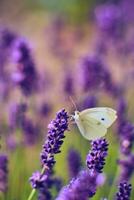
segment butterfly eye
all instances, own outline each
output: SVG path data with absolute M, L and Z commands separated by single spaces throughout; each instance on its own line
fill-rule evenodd
M 100 119 L 103 121 L 106 119 L 102 118 Z
M 79 115 L 79 111 L 76 111 L 76 114 Z

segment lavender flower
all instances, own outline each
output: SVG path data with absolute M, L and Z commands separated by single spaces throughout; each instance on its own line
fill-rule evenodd
M 46 179 L 47 181 L 48 176 L 46 174 L 44 175 L 45 174 L 41 175 L 42 174 L 38 171 L 37 171 L 33 173 L 29 180 L 30 180 L 32 187 L 36 189 L 37 188 L 41 187 L 41 186 Z
M 85 57 L 82 61 L 80 65 L 81 74 L 81 78 L 82 84 L 84 91 L 91 91 L 95 89 L 101 89 L 105 90 L 115 96 L 116 96 L 120 94 L 120 90 L 116 87 L 116 85 L 113 81 L 109 70 L 105 66 L 100 58 L 101 57 L 93 56 L 88 56 L 90 57 Z
M 108 148 L 108 144 L 106 140 L 104 139 L 98 139 L 100 140 L 96 140 L 91 143 L 91 150 L 87 156 L 86 162 L 87 164 L 87 166 L 92 172 L 101 173 L 104 165 L 105 163 L 105 158 L 107 155 Z
M 36 124 L 35 125 L 33 121 L 25 116 L 21 125 L 21 128 L 24 133 L 25 140 L 26 144 L 31 145 L 35 144 L 37 141 L 39 134 L 39 128 Z
M 96 178 L 96 182 L 97 186 L 103 186 L 106 180 L 106 175 L 103 173 L 99 173 Z
M 133 0 L 126 0 L 128 1 L 124 0 L 122 1 L 121 1 L 120 5 L 123 11 L 124 11 L 123 15 L 124 14 L 126 22 L 129 24 L 133 24 L 134 16 L 133 9 L 134 11 L 134 4 Z
M 104 35 L 103 36 L 112 38 L 116 38 L 121 37 L 123 33 L 124 24 L 123 15 L 122 17 L 122 12 L 119 6 L 112 4 L 103 4 L 105 5 L 98 6 L 95 11 L 96 21 L 98 26 L 100 30 Z
M 8 159 L 6 155 L 2 154 L 0 154 L 0 191 L 2 192 L 6 192 L 7 190 L 7 179 L 8 177 L 7 178 L 8 174 L 8 168 L 7 167 L 8 163 Z
M 52 197 L 51 191 L 48 189 L 56 189 L 56 193 L 57 192 L 61 189 L 62 184 L 61 179 L 51 176 L 54 174 L 50 174 L 49 176 L 48 174 L 48 179 L 44 181 L 42 187 L 39 188 L 38 200 L 50 200 L 55 198 L 53 197 L 54 195 Z
M 25 103 L 22 103 L 18 104 L 12 104 L 9 111 L 9 124 L 10 130 L 14 130 L 15 128 L 19 128 L 21 127 L 25 117 L 25 113 L 27 110 L 27 105 Z
M 108 146 L 108 144 L 106 140 L 104 139 L 100 139 L 92 142 L 91 152 L 88 154 L 87 159 L 87 165 L 89 169 L 81 171 L 76 178 L 71 180 L 71 182 L 67 186 L 63 188 L 56 199 L 57 200 L 79 200 L 84 199 L 82 200 L 87 200 L 90 198 L 88 197 L 93 197 L 96 192 L 96 190 L 97 186 L 101 185 L 104 183 L 105 179 L 104 175 L 100 177 L 100 174 L 105 163 L 105 158 L 107 154 Z
M 120 144 L 121 152 L 125 155 L 129 155 L 132 149 L 134 138 L 134 125 L 129 122 L 125 122 L 127 123 L 122 127 L 122 131 L 121 133 L 122 135 L 120 137 Z
M 64 20 L 63 16 L 60 15 L 60 16 L 53 17 L 55 18 L 53 19 L 52 20 L 49 27 L 48 28 L 47 32 L 49 44 L 50 49 L 53 54 L 57 56 L 63 56 L 61 55 L 65 52 L 63 52 L 63 48 L 62 46 L 63 46 L 61 38 L 61 34 L 64 28 L 65 24 L 65 18 Z
M 10 78 L 8 72 L 7 67 L 6 67 L 8 63 L 12 50 L 12 47 L 14 42 L 16 38 L 16 34 L 6 28 L 1 28 L 0 26 L 0 88 L 1 94 L 0 96 L 2 100 L 3 100 L 7 99 L 10 89 Z
M 4 79 L 8 76 L 7 75 L 5 68 L 5 64 L 7 63 L 8 58 L 10 54 L 10 52 L 8 51 L 10 51 L 14 41 L 15 41 L 16 37 L 16 35 L 11 31 L 6 28 L 1 28 L 0 31 L 0 79 Z
M 59 196 L 55 199 L 58 200 L 82 200 L 88 200 L 90 196 L 91 197 L 94 196 L 94 195 L 96 191 L 96 175 L 91 175 L 89 171 L 88 170 L 84 170 L 80 172 L 80 173 L 76 179 L 72 179 L 72 181 L 65 187 L 60 191 Z
M 97 105 L 97 98 L 95 96 L 91 96 L 89 95 L 85 97 L 82 101 L 82 103 L 81 101 L 78 107 L 79 107 L 79 110 L 83 110 L 89 108 L 96 107 Z
M 82 71 L 81 75 L 82 73 L 82 84 L 85 91 L 90 91 L 88 90 L 94 89 L 100 86 L 100 85 L 102 81 L 102 69 L 101 71 L 102 67 L 102 64 L 98 58 L 94 57 L 85 57 L 82 61 L 81 65 L 80 66 Z
M 17 40 L 14 48 L 14 54 L 13 54 L 15 61 L 18 65 L 17 66 L 17 71 L 16 73 L 12 75 L 13 82 L 18 85 L 21 89 L 23 94 L 27 96 L 28 96 L 34 92 L 37 88 L 38 77 L 37 73 L 33 59 L 31 55 L 30 49 L 26 41 L 22 39 L 18 39 L 20 40 Z
M 38 197 L 38 200 L 51 200 L 52 199 L 52 195 L 51 194 L 45 186 L 42 186 L 44 187 L 40 189 Z
M 125 99 L 123 98 L 125 97 L 122 97 L 118 99 L 117 111 L 118 113 L 118 134 L 121 135 L 122 135 L 122 129 L 125 124 L 126 124 L 127 120 L 127 103 Z
M 30 179 L 31 184 L 33 188 L 38 189 L 39 193 L 38 194 L 38 200 L 51 200 L 52 198 L 51 192 L 48 190 L 51 188 L 55 188 L 57 192 L 61 189 L 62 184 L 62 180 L 61 179 L 57 177 L 53 177 L 53 170 L 52 172 L 48 172 L 44 174 L 42 174 L 38 171 L 37 171 L 33 173 Z
M 65 109 L 63 109 L 56 113 L 56 118 L 52 120 L 48 126 L 48 131 L 47 138 L 43 147 L 41 154 L 41 161 L 43 168 L 43 170 L 46 169 L 46 171 L 43 171 L 40 175 L 39 172 L 33 174 L 33 175 L 30 179 L 31 184 L 33 188 L 37 188 L 40 192 L 40 190 L 42 191 L 42 187 L 37 183 L 41 181 L 41 184 L 45 184 L 44 179 L 44 177 L 48 176 L 48 178 L 50 177 L 50 173 L 52 173 L 52 168 L 56 161 L 55 162 L 54 156 L 55 154 L 60 153 L 60 148 L 63 142 L 63 138 L 65 137 L 64 133 L 67 129 L 68 131 L 68 119 L 69 117 Z M 43 177 L 43 182 L 42 180 Z M 41 192 L 42 194 L 43 192 Z M 44 191 L 44 188 L 43 190 Z
M 63 180 L 59 177 L 52 177 L 53 185 L 55 188 L 58 193 L 61 189 L 63 185 Z
M 51 194 L 49 190 L 49 189 L 52 185 L 52 182 L 49 177 L 49 174 L 45 173 L 47 174 L 41 174 L 41 173 L 37 171 L 35 172 L 34 172 L 31 178 L 30 179 L 30 180 L 32 187 L 39 190 L 38 199 L 39 200 L 45 200 L 49 199 L 50 200 L 51 198 Z
M 4 48 L 8 48 L 11 47 L 11 46 L 16 38 L 16 34 L 11 31 L 7 28 L 1 28 L 0 31 L 0 47 L 4 49 Z
M 55 163 L 54 154 L 60 153 L 60 148 L 63 142 L 63 138 L 65 137 L 64 133 L 67 129 L 68 131 L 68 119 L 69 117 L 65 109 L 61 109 L 56 115 L 56 118 L 50 122 L 50 124 L 48 126 L 48 130 L 47 139 L 43 147 L 41 154 L 41 159 L 42 165 L 48 167 L 46 168 L 51 169 Z
M 119 186 L 119 191 L 116 195 L 116 200 L 130 200 L 130 196 L 132 187 L 130 183 L 129 185 L 127 182 L 121 182 Z
M 65 73 L 63 83 L 63 90 L 67 96 L 71 96 L 74 95 L 74 84 L 73 73 L 72 75 L 71 71 L 67 70 L 69 71 L 65 71 Z
M 39 113 L 44 117 L 47 117 L 50 113 L 52 110 L 52 105 L 50 103 L 44 102 L 39 109 Z
M 134 171 L 134 155 L 129 155 L 131 156 L 128 156 L 126 160 L 118 160 L 118 164 L 119 164 L 121 168 L 121 172 L 120 177 L 119 176 L 120 181 L 125 181 L 123 180 L 128 181 L 129 181 L 129 180 L 131 177 Z
M 96 53 L 96 55 L 103 56 L 107 55 L 108 51 L 109 43 L 108 45 L 107 41 L 104 41 L 104 38 L 100 36 L 100 33 L 96 41 L 95 42 L 94 46 L 94 50 Z
M 82 163 L 80 155 L 78 151 L 73 148 L 70 148 L 67 156 L 68 164 L 69 174 L 71 178 L 76 177 L 80 170 Z
M 121 152 L 125 155 L 129 155 L 132 149 L 133 142 L 134 138 L 134 125 L 130 122 L 129 121 L 127 118 L 127 104 L 124 98 L 120 98 L 118 104 L 118 133 L 120 141 L 120 146 Z

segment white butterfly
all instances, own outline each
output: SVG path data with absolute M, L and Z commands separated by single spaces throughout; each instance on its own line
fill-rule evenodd
M 79 129 L 81 133 L 85 138 L 89 140 L 94 140 L 103 137 L 107 132 L 107 128 L 109 128 L 113 123 L 116 120 L 117 116 L 117 112 L 114 110 L 110 108 L 106 107 L 99 107 L 95 108 L 92 108 L 81 111 L 83 112 L 75 111 L 75 114 L 72 116 Z

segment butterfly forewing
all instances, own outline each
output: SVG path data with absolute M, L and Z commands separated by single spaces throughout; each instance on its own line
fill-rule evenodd
M 95 108 L 87 109 L 81 112 L 80 115 L 81 119 L 86 118 L 88 120 L 89 120 L 93 119 L 98 121 L 99 123 L 103 125 L 107 128 L 111 126 L 112 124 L 116 119 L 117 118 L 116 111 L 110 108 L 104 107 L 97 107 L 99 108 Z

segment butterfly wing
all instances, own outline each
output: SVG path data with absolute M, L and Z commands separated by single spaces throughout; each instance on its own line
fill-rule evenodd
M 87 109 L 81 112 L 80 115 L 81 118 L 85 118 L 89 119 L 91 118 L 98 121 L 99 122 L 107 128 L 111 126 L 116 119 L 117 118 L 116 111 L 110 108 L 106 107 L 97 107 L 99 108 L 95 108 Z
M 94 140 L 102 137 L 106 134 L 107 130 L 107 128 L 102 124 L 95 119 L 87 117 L 88 116 L 85 116 L 81 118 L 80 116 L 79 121 L 77 121 L 77 125 L 80 131 L 83 136 L 84 137 L 89 140 Z

